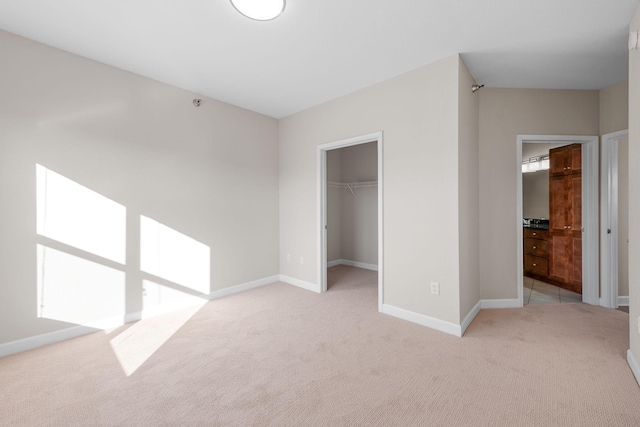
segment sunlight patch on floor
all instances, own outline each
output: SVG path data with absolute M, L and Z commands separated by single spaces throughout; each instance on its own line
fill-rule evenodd
M 126 376 L 130 376 L 141 366 L 157 351 L 183 326 L 195 315 L 207 301 L 203 301 L 191 307 L 163 315 L 141 320 L 137 322 L 109 341 L 116 355 Z

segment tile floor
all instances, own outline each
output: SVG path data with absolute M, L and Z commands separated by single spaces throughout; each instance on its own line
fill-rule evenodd
M 523 300 L 524 304 L 539 304 L 562 303 L 582 303 L 582 295 L 540 281 L 529 277 L 523 277 L 524 293 Z

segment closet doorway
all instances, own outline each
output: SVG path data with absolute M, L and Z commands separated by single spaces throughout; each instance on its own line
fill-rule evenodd
M 378 311 L 382 311 L 383 297 L 383 249 L 382 132 L 375 133 L 325 144 L 318 146 L 318 231 L 319 235 L 318 260 L 318 281 L 321 285 L 321 292 L 327 292 L 327 268 L 340 264 L 372 270 L 377 270 L 378 296 Z

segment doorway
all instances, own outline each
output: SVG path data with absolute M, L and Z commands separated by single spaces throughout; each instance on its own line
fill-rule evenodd
M 582 266 L 581 270 L 582 282 L 582 302 L 594 305 L 599 305 L 599 245 L 598 166 L 598 136 L 525 135 L 519 135 L 517 139 L 517 238 L 518 263 L 517 267 L 518 277 L 518 291 L 519 307 L 524 305 L 524 251 L 523 212 L 523 183 L 522 162 L 523 144 L 554 144 L 563 145 L 580 144 L 581 150 L 582 177 L 581 194 L 582 203 L 581 226 L 582 241 L 579 249 L 582 255 Z
M 329 151 L 371 143 L 376 143 L 377 159 L 376 170 L 377 180 L 375 184 L 377 191 L 377 253 L 378 291 L 378 311 L 382 312 L 382 307 L 384 299 L 383 286 L 383 195 L 383 139 L 382 131 L 374 133 L 329 143 L 318 146 L 318 204 L 319 208 L 318 217 L 318 281 L 321 286 L 321 292 L 327 292 L 328 242 L 328 186 L 330 181 L 332 186 L 344 186 L 344 190 L 355 193 L 354 187 L 358 185 L 369 186 L 374 185 L 370 180 L 350 182 L 337 182 L 328 180 L 327 159 Z
M 601 295 L 600 304 L 605 307 L 616 308 L 620 305 L 628 305 L 628 167 L 628 130 L 602 135 L 601 192 L 601 241 L 602 245 L 601 256 Z

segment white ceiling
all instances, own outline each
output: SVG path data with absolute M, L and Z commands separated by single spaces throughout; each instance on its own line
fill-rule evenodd
M 261 22 L 250 20 L 241 15 L 225 0 L 0 0 L 0 28 L 107 64 L 274 117 L 280 118 L 460 52 L 477 81 L 489 87 L 600 89 L 627 79 L 627 27 L 639 0 L 288 0 L 284 14 L 273 21 Z

